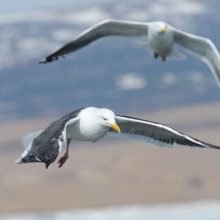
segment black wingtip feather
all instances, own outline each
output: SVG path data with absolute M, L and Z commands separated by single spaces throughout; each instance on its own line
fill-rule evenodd
M 44 64 L 52 62 L 55 60 L 58 60 L 60 58 L 58 57 L 52 57 L 54 58 L 50 57 L 46 57 L 48 58 L 43 59 L 38 62 L 40 64 Z M 63 56 L 63 58 L 64 58 L 64 57 Z

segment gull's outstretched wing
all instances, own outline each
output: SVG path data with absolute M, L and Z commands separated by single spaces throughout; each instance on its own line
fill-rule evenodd
M 49 164 L 55 161 L 62 148 L 63 141 L 67 140 L 66 139 L 66 130 L 67 126 L 72 124 L 79 120 L 79 119 L 78 115 L 81 110 L 81 109 L 78 110 L 73 112 L 66 115 L 60 119 L 51 123 L 51 124 L 36 137 L 33 134 L 33 138 L 31 141 L 30 137 L 27 141 L 31 142 L 27 146 L 27 142 L 23 143 L 24 144 L 26 149 L 25 150 L 21 156 L 16 162 L 17 163 L 43 162 L 44 163 Z
M 173 129 L 165 125 L 136 118 L 126 116 L 122 116 L 116 115 L 115 120 L 121 131 L 121 133 L 117 133 L 114 129 L 111 128 L 107 134 L 107 135 L 116 137 L 120 138 L 131 139 L 145 140 L 146 142 L 154 144 L 163 147 L 168 147 L 172 148 L 174 143 L 178 145 L 184 146 L 195 147 L 199 147 L 204 148 L 208 147 L 218 149 L 220 149 L 220 147 L 216 146 L 203 142 L 184 134 Z
M 212 72 L 220 88 L 220 58 L 219 53 L 217 49 L 211 40 L 184 32 L 176 29 L 174 29 L 174 41 L 179 45 L 189 52 L 198 57 L 205 63 L 208 65 Z
M 82 33 L 71 42 L 66 45 L 57 51 L 39 62 L 39 63 L 43 63 L 52 62 L 53 60 L 57 60 L 60 56 L 63 56 L 80 49 L 85 46 L 100 38 L 107 36 L 147 36 L 148 32 L 148 28 L 149 24 L 144 22 L 133 22 L 129 21 L 111 20 L 106 20 L 88 29 Z

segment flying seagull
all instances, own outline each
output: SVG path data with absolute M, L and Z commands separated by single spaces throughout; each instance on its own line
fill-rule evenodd
M 218 51 L 212 41 L 206 38 L 190 34 L 177 29 L 168 24 L 164 22 L 139 22 L 116 20 L 105 20 L 88 29 L 83 32 L 72 41 L 64 46 L 60 49 L 38 62 L 43 63 L 51 62 L 65 56 L 70 53 L 80 49 L 100 38 L 108 36 L 122 36 L 135 37 L 144 36 L 148 37 L 148 42 L 142 46 L 156 58 L 160 56 L 163 61 L 167 60 L 179 60 L 187 58 L 179 52 L 173 48 L 174 44 L 178 44 L 180 46 L 188 52 L 198 57 L 204 62 L 208 65 L 214 76 L 220 88 L 220 57 Z
M 41 162 L 45 163 L 46 168 L 55 161 L 61 150 L 64 143 L 67 142 L 67 147 L 66 152 L 63 157 L 62 156 L 58 162 L 61 168 L 69 156 L 69 145 L 72 139 L 79 141 L 90 141 L 95 142 L 107 135 L 121 138 L 132 139 L 145 140 L 146 142 L 161 146 L 162 147 L 168 147 L 172 148 L 174 144 L 183 146 L 220 149 L 220 147 L 209 144 L 196 139 L 175 130 L 165 125 L 158 123 L 149 121 L 127 116 L 115 115 L 113 111 L 105 108 L 101 108 L 87 107 L 71 112 L 60 119 L 51 123 L 45 130 L 29 133 L 24 136 L 22 144 L 23 144 L 25 149 L 23 153 L 16 163 L 24 163 Z

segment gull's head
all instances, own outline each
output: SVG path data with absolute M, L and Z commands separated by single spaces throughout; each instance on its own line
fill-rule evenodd
M 116 123 L 115 120 L 115 116 L 114 112 L 108 109 L 102 108 L 100 110 L 99 108 L 96 114 L 98 122 L 102 125 L 106 127 L 111 127 L 116 131 L 119 133 L 120 133 L 120 129 Z
M 167 32 L 168 32 L 168 28 L 166 23 L 162 22 L 154 22 L 152 25 L 152 29 L 154 33 L 163 34 Z

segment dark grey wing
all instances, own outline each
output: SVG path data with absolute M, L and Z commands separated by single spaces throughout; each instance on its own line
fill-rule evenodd
M 214 76 L 216 81 L 220 88 L 220 58 L 219 53 L 217 49 L 211 40 L 184 32 L 176 29 L 174 29 L 174 39 L 175 43 L 176 43 L 185 49 L 190 53 L 198 57 L 205 63 L 208 65 Z
M 174 143 L 178 145 L 184 146 L 195 147 L 199 147 L 203 148 L 208 147 L 218 149 L 220 149 L 220 147 L 216 146 L 203 142 L 184 134 L 173 129 L 165 125 L 136 118 L 134 118 L 126 116 L 122 116 L 116 115 L 115 120 L 119 127 L 121 131 L 121 133 L 117 133 L 114 129 L 110 129 L 107 135 L 121 138 L 132 139 L 145 140 L 146 142 L 154 144 L 163 147 L 170 147 L 172 148 Z
M 62 148 L 63 136 L 63 132 L 65 132 L 65 124 L 60 124 L 61 123 L 56 121 L 46 129 L 37 137 L 33 140 L 31 148 L 26 156 L 22 158 L 23 162 L 43 162 L 49 164 L 53 162 L 56 159 Z
M 38 136 L 31 140 L 29 139 L 30 143 L 28 144 L 26 141 L 26 149 L 22 155 L 16 162 L 19 163 L 40 162 L 43 162 L 47 164 L 54 162 L 60 152 L 62 148 L 62 144 L 66 139 L 66 128 L 67 126 L 72 124 L 79 120 L 79 119 L 78 115 L 81 110 L 82 109 L 75 111 L 66 115 L 60 119 L 51 123 L 46 129 L 41 132 Z
M 52 62 L 53 60 L 57 60 L 60 56 L 63 56 L 80 49 L 81 48 L 102 37 L 115 35 L 116 36 L 147 36 L 148 32 L 148 28 L 149 24 L 147 23 L 141 22 L 119 21 L 121 20 L 106 20 L 88 29 L 82 33 L 71 42 L 66 45 L 57 51 L 39 62 L 39 63 L 43 63 Z

